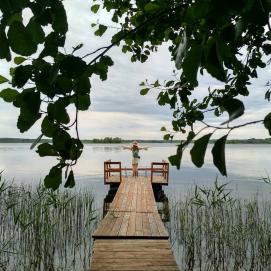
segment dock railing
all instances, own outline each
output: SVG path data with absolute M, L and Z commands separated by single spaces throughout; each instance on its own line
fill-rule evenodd
M 151 183 L 153 183 L 154 175 L 155 174 L 159 174 L 165 181 L 166 179 L 166 183 L 168 183 L 169 171 L 169 163 L 163 160 L 162 162 L 152 162 L 151 165 Z
M 169 174 L 169 164 L 167 161 L 163 160 L 162 162 L 153 162 L 151 163 L 151 167 L 144 167 L 138 168 L 138 171 L 145 171 L 147 177 L 147 173 L 150 172 L 151 183 L 160 183 L 166 185 L 168 184 Z M 104 162 L 104 183 L 107 184 L 120 183 L 122 180 L 122 172 L 132 171 L 132 168 L 122 168 L 121 162 L 113 162 L 110 160 Z
M 110 160 L 104 162 L 104 184 L 108 184 L 108 181 L 110 181 L 110 178 L 116 180 L 119 178 L 119 182 L 123 181 L 122 180 L 122 175 L 121 162 L 113 162 Z M 117 175 L 112 175 L 112 173 L 117 173 Z M 116 182 L 118 181 L 113 181 Z

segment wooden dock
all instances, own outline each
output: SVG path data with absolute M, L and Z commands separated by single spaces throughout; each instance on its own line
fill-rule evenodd
M 179 270 L 170 247 L 169 238 L 168 234 L 158 212 L 152 186 L 154 178 L 139 176 L 141 177 L 122 177 L 121 174 L 118 180 L 119 186 L 116 194 L 111 204 L 107 213 L 93 236 L 94 240 L 93 252 L 91 266 L 91 270 L 95 271 L 110 270 L 130 270 L 128 271 L 137 270 L 154 270 L 175 271 Z

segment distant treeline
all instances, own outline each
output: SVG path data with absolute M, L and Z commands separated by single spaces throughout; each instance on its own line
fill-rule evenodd
M 271 138 L 259 139 L 252 138 L 248 139 L 242 139 L 244 140 L 237 139 L 227 140 L 227 143 L 230 144 L 271 144 Z
M 104 137 L 106 138 L 99 139 L 95 138 L 91 140 L 83 140 L 82 139 L 83 143 L 89 144 L 87 143 L 110 143 L 112 144 L 117 143 L 121 143 L 123 142 L 121 138 L 117 137 L 111 138 L 113 137 Z
M 0 138 L 0 143 L 32 143 L 37 139 L 32 139 L 16 138 Z M 41 138 L 40 143 L 46 143 L 52 141 L 49 139 L 42 139 Z
M 116 143 L 121 143 L 123 142 L 121 138 L 117 137 L 111 138 L 113 137 L 104 137 L 106 138 L 99 139 L 83 140 L 82 140 L 84 144 L 101 143 L 111 143 L 109 144 Z M 37 139 L 33 139 L 15 138 L 0 138 L 0 143 L 32 143 Z M 41 138 L 40 143 L 44 143 L 51 142 L 51 140 L 49 139 L 42 139 Z
M 101 139 L 96 138 L 92 139 L 85 139 L 81 141 L 86 144 L 94 144 L 101 143 L 106 144 L 127 143 L 131 143 L 133 140 L 122 139 L 118 137 L 107 137 L 103 138 L 99 138 Z M 235 139 L 227 140 L 227 144 L 271 144 L 271 138 L 259 139 L 251 138 L 249 139 Z M 0 138 L 0 143 L 33 143 L 36 139 L 13 138 L 12 138 Z M 138 142 L 143 143 L 174 143 L 178 144 L 181 142 L 176 140 L 171 141 L 157 140 L 144 140 L 138 139 Z M 43 139 L 39 142 L 42 143 L 51 142 L 51 140 L 49 139 Z M 213 139 L 215 140 L 210 140 L 210 143 L 213 143 L 217 140 Z

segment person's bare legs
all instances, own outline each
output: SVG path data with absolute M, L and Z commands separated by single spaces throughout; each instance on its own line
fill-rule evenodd
M 135 177 L 136 175 L 136 164 L 132 164 L 132 176 Z
M 135 164 L 135 176 L 138 177 L 138 164 Z

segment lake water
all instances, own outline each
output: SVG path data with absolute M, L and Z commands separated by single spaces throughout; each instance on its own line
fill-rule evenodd
M 165 191 L 171 203 L 175 204 L 178 199 L 184 198 L 196 185 L 208 187 L 213 185 L 216 177 L 220 183 L 228 183 L 227 189 L 231 191 L 231 196 L 247 199 L 258 197 L 258 200 L 269 198 L 271 191 L 271 185 L 266 184 L 261 178 L 271 176 L 270 164 L 271 160 L 270 153 L 271 145 L 246 145 L 228 144 L 226 147 L 226 157 L 228 174 L 227 178 L 221 176 L 216 168 L 212 164 L 211 146 L 208 147 L 205 159 L 205 164 L 200 170 L 192 164 L 188 148 L 183 156 L 181 169 L 177 171 L 175 167 L 170 167 L 169 182 L 169 186 L 165 187 Z M 116 144 L 98 144 L 96 145 L 86 145 L 83 154 L 75 168 L 76 186 L 72 191 L 81 190 L 88 190 L 94 192 L 97 214 L 102 214 L 103 201 L 108 191 L 108 187 L 105 187 L 103 183 L 103 162 L 109 159 L 122 162 L 122 167 L 130 167 L 131 159 L 131 155 L 130 151 L 122 149 L 122 145 Z M 4 170 L 2 174 L 5 180 L 19 184 L 30 185 L 37 186 L 48 172 L 51 167 L 57 163 L 56 158 L 42 158 L 34 151 L 30 149 L 30 144 L 0 144 L 0 171 Z M 149 167 L 151 162 L 158 161 L 165 159 L 176 152 L 176 146 L 173 144 L 148 144 L 150 147 L 148 151 L 141 151 L 140 167 Z M 178 239 L 179 234 L 175 227 L 175 222 L 180 218 L 176 218 L 176 205 L 171 205 L 170 213 L 170 219 L 165 224 L 170 234 L 174 254 L 177 261 L 182 270 L 185 270 L 182 260 L 186 258 L 183 254 L 184 246 L 182 242 Z M 88 241 L 92 232 L 89 231 Z
M 256 195 L 260 198 L 270 196 L 271 187 L 260 178 L 267 177 L 271 172 L 270 166 L 271 158 L 270 153 L 271 145 L 229 144 L 226 147 L 226 157 L 228 177 L 222 177 L 212 163 L 211 146 L 207 149 L 204 166 L 199 169 L 192 164 L 190 156 L 189 149 L 186 150 L 182 160 L 182 165 L 180 170 L 170 166 L 169 182 L 169 186 L 165 189 L 169 198 L 184 196 L 196 185 L 212 186 L 217 177 L 219 182 L 224 183 L 228 183 L 227 188 L 231 190 L 233 196 L 244 198 L 250 198 Z M 102 206 L 102 201 L 107 192 L 107 188 L 104 187 L 103 180 L 103 161 L 110 159 L 113 161 L 121 161 L 123 167 L 130 167 L 131 159 L 131 153 L 127 150 L 123 150 L 120 144 L 98 144 L 92 145 L 85 145 L 83 154 L 75 168 L 76 188 L 90 189 L 95 192 L 98 207 Z M 34 150 L 30 150 L 30 144 L 21 143 L 19 144 L 0 144 L 0 170 L 4 170 L 3 175 L 6 180 L 26 184 L 38 184 L 45 176 L 51 167 L 57 163 L 56 158 L 41 158 Z M 160 161 L 175 153 L 176 149 L 175 144 L 163 143 L 165 144 L 148 144 L 149 148 L 148 151 L 142 150 L 141 153 L 140 166 L 149 166 L 152 161 Z

